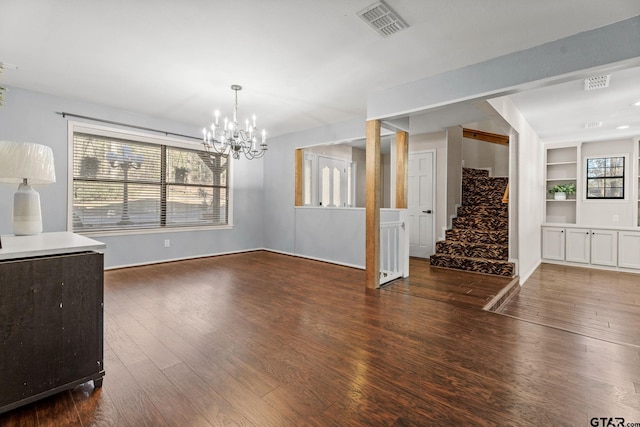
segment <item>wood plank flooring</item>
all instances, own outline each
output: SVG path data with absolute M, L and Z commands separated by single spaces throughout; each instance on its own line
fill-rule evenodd
M 498 313 L 516 317 L 520 319 L 546 325 L 603 340 L 633 345 L 640 349 L 640 274 L 625 273 L 550 264 L 542 264 L 527 281 L 521 289 Z
M 427 259 L 410 258 L 410 277 L 403 280 L 397 280 L 385 286 L 384 291 L 404 293 L 411 296 L 444 302 L 468 308 L 482 308 L 505 287 L 511 282 L 512 278 L 492 275 L 473 273 L 457 270 L 442 268 L 432 268 Z
M 637 348 L 616 344 L 484 311 L 480 308 L 494 291 L 486 277 L 471 273 L 449 275 L 413 265 L 411 278 L 372 292 L 364 292 L 364 271 L 267 252 L 256 252 L 109 271 L 105 275 L 105 376 L 103 389 L 93 390 L 91 383 L 0 416 L 1 426 L 206 426 L 231 425 L 286 426 L 442 426 L 447 425 L 500 426 L 587 426 L 591 417 L 624 417 L 627 422 L 640 422 L 640 355 Z

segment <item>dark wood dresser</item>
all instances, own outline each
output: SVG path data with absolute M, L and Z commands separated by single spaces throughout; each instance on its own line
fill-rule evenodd
M 103 358 L 103 255 L 100 251 L 106 247 L 103 243 L 69 232 L 58 232 L 29 236 L 2 236 L 0 254 L 0 414 L 7 411 L 92 380 L 96 387 L 101 387 L 104 375 Z

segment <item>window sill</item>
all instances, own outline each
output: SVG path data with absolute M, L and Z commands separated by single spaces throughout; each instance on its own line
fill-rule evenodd
M 132 235 L 155 234 L 180 233 L 199 231 L 213 231 L 234 229 L 233 225 L 223 225 L 219 226 L 205 226 L 183 227 L 165 228 L 143 229 L 120 230 L 106 231 L 107 230 L 99 231 L 78 231 L 74 233 L 89 237 L 100 237 L 123 236 Z

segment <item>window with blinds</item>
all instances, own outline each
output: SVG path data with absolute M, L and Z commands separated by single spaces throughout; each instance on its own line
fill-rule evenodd
M 197 226 L 215 226 L 228 224 L 228 158 L 201 151 L 90 134 L 73 132 L 73 196 L 72 223 L 74 232 L 102 231 Z

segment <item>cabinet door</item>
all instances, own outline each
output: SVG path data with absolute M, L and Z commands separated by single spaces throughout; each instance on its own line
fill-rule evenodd
M 609 266 L 617 266 L 617 252 L 618 244 L 617 240 L 618 232 L 609 230 L 591 230 L 591 264 Z
M 566 261 L 581 263 L 590 263 L 590 250 L 591 237 L 589 229 L 579 229 L 567 228 L 565 232 L 566 234 L 566 248 L 565 257 Z
M 0 350 L 0 375 L 2 385 L 0 389 L 0 407 L 43 392 L 59 385 L 57 380 L 61 362 L 60 355 L 62 347 L 62 311 L 61 307 L 63 272 L 56 260 L 51 258 L 32 259 L 0 262 L 0 294 L 2 298 L 0 306 L 1 343 Z
M 564 261 L 565 257 L 565 232 L 564 228 L 546 227 L 542 227 L 542 258 L 550 260 L 557 260 Z
M 619 231 L 619 251 L 618 266 L 626 268 L 640 269 L 640 232 L 624 231 Z
M 60 384 L 68 383 L 95 374 L 103 369 L 103 255 L 94 253 L 63 256 L 59 258 L 63 274 L 62 297 L 62 346 L 60 356 L 62 362 L 58 377 Z

